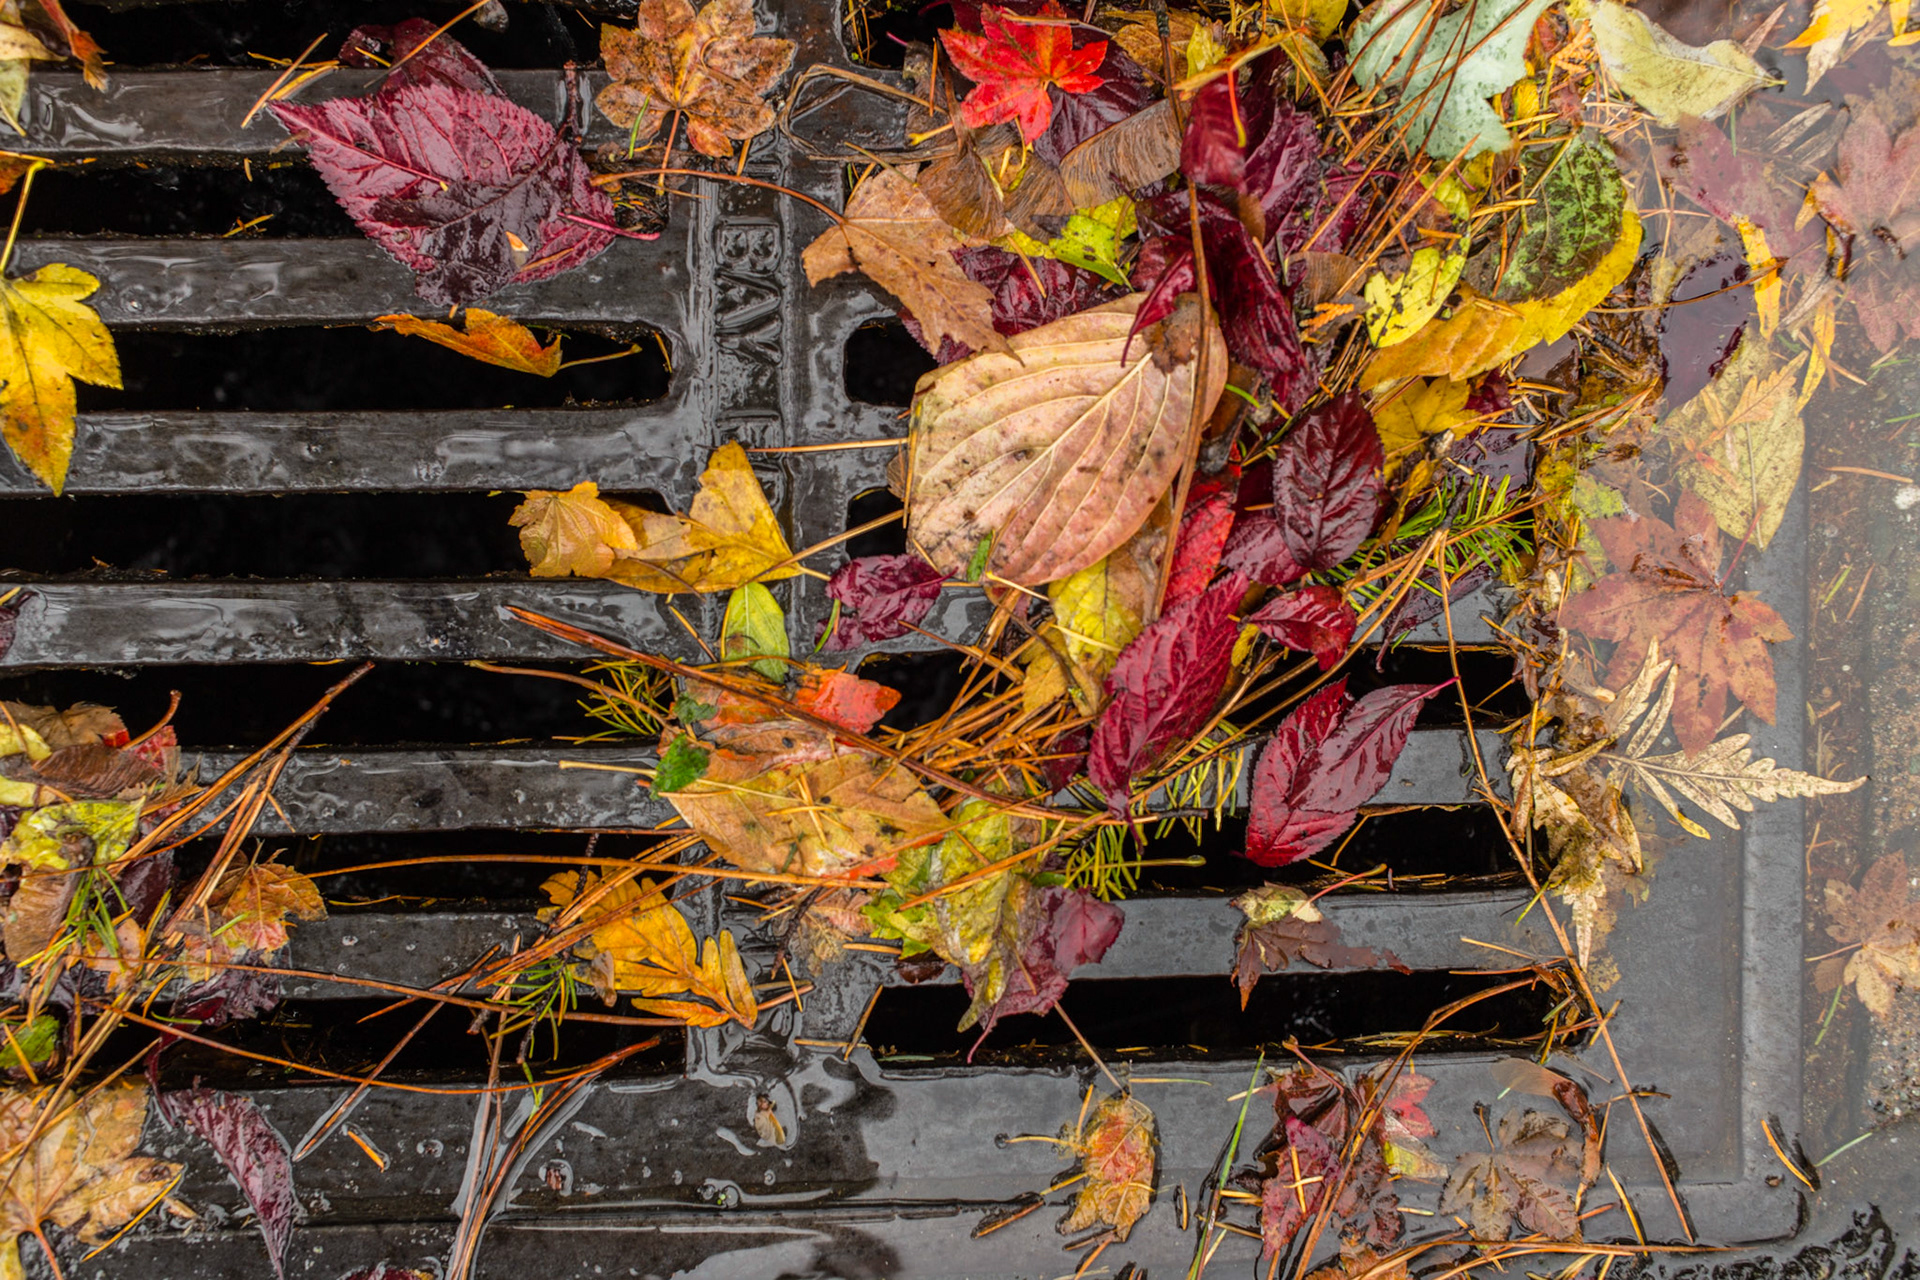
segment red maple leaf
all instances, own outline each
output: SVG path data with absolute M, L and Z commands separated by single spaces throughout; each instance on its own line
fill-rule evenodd
M 1624 516 L 1594 521 L 1593 529 L 1615 570 L 1569 602 L 1563 616 L 1567 626 L 1586 635 L 1618 642 L 1607 673 L 1608 684 L 1619 689 L 1640 669 L 1651 642 L 1658 641 L 1661 656 L 1672 661 L 1679 673 L 1671 720 L 1682 749 L 1693 754 L 1710 744 L 1726 715 L 1728 693 L 1770 725 L 1774 720 L 1776 682 L 1767 643 L 1792 639 L 1791 631 L 1775 609 L 1747 594 L 1728 594 L 1720 573 L 1720 532 L 1706 501 L 1686 490 L 1676 507 L 1672 526 L 1650 516 Z
M 961 105 L 961 118 L 971 128 L 982 128 L 1011 119 L 1017 121 L 1024 140 L 1030 143 L 1045 133 L 1052 119 L 1053 103 L 1047 89 L 1051 86 L 1069 94 L 1082 94 L 1103 86 L 1105 79 L 1093 73 L 1105 58 L 1108 42 L 1099 39 L 1075 51 L 1063 9 L 1051 1 L 1037 17 L 1063 20 L 1059 25 L 1023 20 L 991 5 L 981 10 L 982 34 L 975 35 L 955 30 L 941 31 L 942 40 L 956 69 L 977 84 Z

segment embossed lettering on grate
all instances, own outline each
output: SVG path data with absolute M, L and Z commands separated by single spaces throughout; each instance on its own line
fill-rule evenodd
M 333 207 L 271 119 L 242 120 L 275 74 L 231 66 L 150 68 L 95 29 L 123 59 L 104 95 L 66 73 L 35 71 L 24 149 L 89 165 L 44 177 L 14 269 L 62 260 L 91 272 L 131 374 L 120 408 L 82 413 L 67 499 L 50 499 L 10 458 L 0 458 L 9 585 L 29 594 L 0 690 L 31 701 L 100 700 L 140 721 L 183 689 L 182 741 L 205 754 L 203 775 L 296 714 L 350 659 L 380 664 L 303 747 L 262 826 L 310 870 L 422 853 L 579 853 L 589 832 L 652 827 L 672 817 L 622 773 L 558 767 L 561 760 L 648 763 L 641 746 L 547 743 L 584 723 L 554 682 L 473 672 L 465 660 L 577 664 L 583 655 L 509 618 L 514 604 L 682 659 L 699 650 L 664 598 L 601 582 L 528 579 L 504 521 L 515 491 L 597 481 L 603 492 L 652 495 L 682 510 L 713 447 L 816 444 L 902 435 L 900 407 L 854 399 L 854 387 L 911 386 L 883 297 L 846 277 L 809 289 L 797 253 L 825 225 L 816 212 L 763 190 L 699 179 L 655 242 L 621 241 L 583 269 L 486 304 L 519 320 L 653 349 L 563 386 L 575 403 L 364 324 L 417 306 L 408 273 L 359 235 L 219 237 L 220 193 L 286 189 L 284 227 Z M 881 956 L 852 954 L 756 1029 L 688 1033 L 590 1088 L 535 1144 L 484 1244 L 478 1274 L 832 1276 L 1055 1275 L 1074 1268 L 1043 1213 L 975 1242 L 965 1237 L 979 1209 L 1048 1184 L 1064 1167 L 1045 1144 L 996 1145 L 1000 1133 L 1051 1132 L 1075 1114 L 1089 1071 L 1056 1019 L 1012 1018 L 971 1066 L 951 1029 L 964 1002 L 953 983 L 898 988 Z M 1552 956 L 1474 788 L 1464 731 L 1439 722 L 1417 730 L 1384 794 L 1347 864 L 1448 871 L 1458 888 L 1341 895 L 1333 904 L 1348 944 L 1391 948 L 1416 974 L 1287 972 L 1264 979 L 1245 1017 L 1227 977 L 1237 916 L 1225 895 L 1255 874 L 1217 868 L 1130 900 L 1121 941 L 1065 998 L 1096 1047 L 1193 1082 L 1153 1091 L 1163 1142 L 1158 1201 L 1118 1257 L 1183 1274 L 1192 1247 L 1173 1207 L 1176 1184 L 1195 1195 L 1231 1129 L 1256 1052 L 1294 1034 L 1307 1044 L 1417 1027 L 1430 1009 L 1513 963 L 1501 948 Z M 1796 987 L 1760 978 L 1798 953 L 1801 837 L 1795 803 L 1747 818 L 1747 832 L 1672 851 L 1650 905 L 1624 910 L 1611 944 L 1623 961 L 1612 1031 L 1675 1164 L 1697 1231 L 1719 1241 L 1783 1234 L 1796 1219 L 1760 1130 L 1768 1115 L 1792 1132 L 1799 1112 Z M 287 1260 L 294 1274 L 336 1275 L 381 1259 L 418 1267 L 447 1250 L 474 1129 L 472 1097 L 373 1091 L 351 1118 L 385 1168 L 337 1133 L 295 1172 L 306 1215 Z M 291 965 L 425 986 L 531 929 L 538 870 L 442 866 L 327 882 L 330 896 L 395 899 L 298 930 Z M 885 450 L 756 455 L 793 546 L 811 545 L 883 510 Z M 1489 1037 L 1537 1032 L 1541 1007 L 1521 1001 L 1465 1020 L 1474 1037 L 1421 1052 L 1443 1155 L 1481 1143 L 1472 1103 L 1493 1100 Z M 391 1040 L 360 990 L 295 983 L 261 1046 L 364 1069 Z M 180 1236 L 142 1229 L 87 1264 L 89 1276 L 263 1275 L 259 1238 L 237 1225 Z M 253 1094 L 294 1141 L 340 1097 L 339 1087 L 188 1054 L 173 1066 Z M 847 64 L 837 4 L 761 7 L 761 25 L 800 43 L 796 64 Z M 394 1077 L 474 1083 L 482 1060 L 457 1017 L 443 1015 Z M 801 129 L 883 147 L 899 128 L 889 103 L 842 95 L 799 117 Z M 1619 1123 L 1608 1153 L 1652 1234 L 1678 1235 L 1652 1163 Z M 833 200 L 843 175 L 763 136 L 746 171 Z M 566 101 L 555 65 L 500 72 L 512 98 L 554 120 Z M 755 916 L 712 888 L 684 901 L 700 932 L 725 924 L 751 934 Z M 781 585 L 798 652 L 826 614 L 818 582 Z M 243 1206 L 203 1151 L 177 1194 L 192 1205 Z M 1746 562 L 1792 600 L 1794 536 Z M 928 625 L 960 638 L 982 619 L 979 603 L 951 599 Z M 760 1096 L 772 1098 L 788 1142 L 762 1146 L 751 1122 Z M 1612 1097 L 1617 1076 L 1598 1045 L 1585 1047 L 1595 1100 Z M 851 1037 L 876 986 L 886 986 L 852 1058 L 814 1044 Z M 1760 734 L 1762 751 L 1793 764 L 1802 751 L 1793 728 Z M 702 635 L 717 629 L 715 600 L 672 600 Z M 337 71 L 306 95 L 363 92 L 370 75 Z M 1256 1242 L 1232 1236 L 1215 1264 L 1242 1275 Z M 596 1056 L 615 1041 L 570 1028 L 566 1052 Z M 1799 671 L 1782 664 L 1780 706 L 1800 706 Z M 1617 1211 L 1587 1224 L 1591 1237 L 1629 1234 Z M 1462 641 L 1487 646 L 1492 632 L 1464 610 Z M 1408 1186 L 1408 1203 L 1432 1209 L 1439 1189 Z M 640 837 L 606 836 L 598 852 L 641 848 Z M 584 55 L 593 56 L 590 26 L 567 13 Z M 747 948 L 767 981 L 765 938 Z

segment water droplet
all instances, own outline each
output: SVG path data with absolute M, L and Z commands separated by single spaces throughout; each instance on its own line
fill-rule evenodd
M 357 945 L 358 939 L 356 935 L 342 935 L 341 944 L 349 947 Z
M 430 1138 L 419 1141 L 416 1145 L 416 1153 L 433 1158 L 440 1158 L 444 1153 L 444 1143 L 437 1139 Z

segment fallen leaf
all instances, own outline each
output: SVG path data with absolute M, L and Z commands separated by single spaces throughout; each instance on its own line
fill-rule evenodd
M 980 8 L 981 34 L 946 29 L 939 34 L 954 68 L 976 84 L 961 105 L 961 118 L 974 129 L 1005 121 L 1017 121 L 1023 139 L 1030 144 L 1047 131 L 1053 115 L 1052 87 L 1064 94 L 1081 94 L 1099 88 L 1105 80 L 1094 73 L 1107 55 L 1107 40 L 1094 40 L 1076 50 L 1073 46 L 1075 28 L 1071 24 L 1027 22 L 1023 14 L 989 5 Z M 1048 0 L 1036 16 L 1063 20 L 1066 15 L 1054 0 Z
M 790 40 L 755 35 L 753 0 L 709 0 L 697 12 L 687 0 L 640 0 L 632 29 L 602 25 L 600 50 L 611 80 L 594 99 L 601 112 L 636 145 L 651 142 L 671 114 L 679 113 L 685 121 L 688 141 L 704 156 L 730 157 L 734 140 L 747 142 L 773 126 L 777 115 L 763 99 L 790 66 L 797 46 Z
M 24 1022 L 9 1021 L 0 1024 L 0 1070 L 23 1073 L 27 1067 L 37 1068 L 52 1061 L 61 1051 L 61 1022 L 50 1014 L 39 1014 Z
M 1444 161 L 1507 149 L 1512 141 L 1503 122 L 1487 101 L 1527 74 L 1524 51 L 1536 19 L 1550 0 L 1488 0 L 1447 13 L 1443 0 L 1380 0 L 1356 21 L 1347 45 L 1358 52 L 1352 65 L 1356 82 L 1367 89 L 1384 83 L 1397 89 L 1406 115 L 1406 145 Z
M 638 588 L 662 593 L 730 591 L 748 583 L 773 581 L 798 575 L 786 539 L 743 447 L 731 441 L 713 454 L 701 476 L 699 488 L 687 515 L 665 515 L 623 503 L 610 504 L 625 520 L 635 539 L 635 549 L 618 552 L 604 576 Z
M 1190 491 L 1172 563 L 1168 571 L 1163 611 L 1198 596 L 1206 587 L 1219 567 L 1236 519 L 1235 492 L 1219 479 L 1195 482 Z
M 74 442 L 76 402 L 73 379 L 116 389 L 123 385 L 113 338 L 94 310 L 81 302 L 100 288 L 98 278 L 68 265 L 47 264 L 24 278 L 0 278 L 0 309 L 4 310 L 5 334 L 0 343 L 0 432 L 19 461 L 58 495 L 63 491 Z
M 1592 0 L 1586 13 L 1602 63 L 1620 87 L 1664 126 L 1675 126 L 1683 116 L 1715 119 L 1772 78 L 1733 40 L 1721 39 L 1699 48 L 1678 40 L 1643 13 L 1612 0 Z
M 1438 248 L 1415 249 L 1404 272 L 1391 275 L 1379 270 L 1367 278 L 1363 287 L 1367 331 L 1376 347 L 1389 347 L 1408 340 L 1430 321 L 1448 301 L 1468 262 L 1465 252 L 1444 253 Z
M 1095 1226 L 1105 1226 L 1115 1242 L 1125 1242 L 1134 1224 L 1149 1210 L 1153 1194 L 1157 1140 L 1154 1112 L 1125 1090 L 1102 1099 L 1083 1125 L 1062 1130 L 1062 1141 L 1080 1160 L 1085 1182 L 1075 1194 L 1072 1211 L 1057 1225 L 1060 1234 L 1069 1234 Z
M 1677 683 L 1672 725 L 1684 751 L 1695 754 L 1708 746 L 1726 715 L 1729 694 L 1769 724 L 1774 718 L 1775 678 L 1767 644 L 1792 638 L 1784 620 L 1772 608 L 1748 593 L 1728 594 L 1720 578 L 1721 544 L 1712 512 L 1698 496 L 1685 491 L 1677 505 L 1672 526 L 1650 516 L 1624 516 L 1595 521 L 1590 527 L 1605 549 L 1613 571 L 1567 603 L 1562 615 L 1566 626 L 1587 635 L 1618 642 L 1608 669 L 1608 683 L 1619 688 L 1640 669 L 1651 643 L 1675 663 Z
M 1274 515 L 1292 560 L 1303 572 L 1331 569 L 1352 555 L 1374 530 L 1383 498 L 1383 449 L 1372 418 L 1358 394 L 1349 392 L 1315 409 L 1289 431 L 1273 458 Z
M 962 970 L 962 979 L 973 1001 L 959 1028 L 963 1030 L 979 1021 L 983 1038 L 1002 1018 L 1021 1013 L 1050 1013 L 1067 989 L 1070 976 L 1081 965 L 1098 963 L 1119 935 L 1125 922 L 1122 908 L 1098 900 L 1085 891 L 1057 886 L 1030 885 L 1022 878 L 1008 898 L 1012 928 L 983 964 Z
M 1458 431 L 1475 421 L 1475 415 L 1467 411 L 1466 405 L 1472 389 L 1471 383 L 1436 378 L 1414 380 L 1398 389 L 1374 410 L 1374 422 L 1388 458 L 1396 461 L 1425 444 L 1429 436 Z
M 1841 58 L 1851 36 L 1869 25 L 1885 12 L 1894 13 L 1894 37 L 1889 43 L 1897 45 L 1911 43 L 1914 34 L 1905 30 L 1908 11 L 1907 0 L 1815 0 L 1809 25 L 1786 48 L 1805 48 L 1808 52 L 1806 88 L 1810 91 Z
M 1171 101 L 1162 98 L 1143 110 L 1126 117 L 1079 143 L 1063 156 L 1058 169 L 1070 199 L 1076 208 L 1089 208 L 1147 188 L 1179 170 L 1182 137 L 1175 126 Z
M 1908 260 L 1920 239 L 1920 127 L 1909 127 L 1896 138 L 1879 104 L 1871 102 L 1854 111 L 1839 146 L 1838 161 L 1832 174 L 1818 174 L 1809 191 L 1809 200 L 1837 230 L 1853 239 L 1845 292 L 1872 343 L 1883 352 L 1891 351 L 1903 333 L 1910 337 L 1920 332 L 1920 317 L 1913 302 L 1920 297 L 1920 274 Z M 1792 251 L 1789 245 L 1774 246 L 1770 237 L 1767 246 L 1777 255 Z
M 278 863 L 258 862 L 228 871 L 215 887 L 209 903 L 222 916 L 221 935 L 232 944 L 262 953 L 271 953 L 288 944 L 288 918 L 311 921 L 326 917 L 326 908 L 315 885 L 308 877 Z
M 950 821 L 907 769 L 872 755 L 848 752 L 822 760 L 769 769 L 744 781 L 721 784 L 707 778 L 666 796 L 689 825 L 717 853 L 741 869 L 821 876 L 854 875 L 886 870 L 902 850 L 947 830 Z
M 1088 775 L 1117 813 L 1129 805 L 1131 779 L 1156 763 L 1169 747 L 1185 742 L 1205 726 L 1226 683 L 1237 628 L 1232 617 L 1246 588 L 1246 579 L 1233 574 L 1201 595 L 1165 612 L 1123 651 L 1108 681 L 1108 703 L 1096 724 L 1089 750 Z
M 337 52 L 340 63 L 351 67 L 386 70 L 377 92 L 391 92 L 410 85 L 437 83 L 450 87 L 481 93 L 503 93 L 500 85 L 486 65 L 436 23 L 417 16 L 392 25 L 364 24 L 352 30 Z
M 513 370 L 552 378 L 561 368 L 560 340 L 543 347 L 529 330 L 511 319 L 477 308 L 466 309 L 463 329 L 456 329 L 448 324 L 395 314 L 380 316 L 374 328 L 388 327 L 401 334 L 421 337 L 471 358 Z
M 825 592 L 841 608 L 822 644 L 829 651 L 845 650 L 900 637 L 922 620 L 943 591 L 945 576 L 914 554 L 857 557 L 833 572 Z
M 1620 237 L 1589 275 L 1556 295 L 1506 306 L 1483 298 L 1468 287 L 1459 289 L 1460 301 L 1449 317 L 1430 322 L 1410 340 L 1377 353 L 1360 376 L 1359 384 L 1370 389 L 1390 380 L 1419 376 L 1442 376 L 1462 381 L 1494 368 L 1536 345 L 1558 341 L 1626 277 L 1636 261 L 1643 233 L 1635 210 L 1623 207 Z
M 1245 917 L 1237 932 L 1233 980 L 1240 991 L 1243 1011 L 1261 975 L 1281 971 L 1296 960 L 1326 969 L 1344 969 L 1389 967 L 1401 972 L 1410 972 L 1391 952 L 1341 944 L 1339 927 L 1297 889 L 1270 885 L 1241 895 L 1233 901 Z
M 520 543 L 534 577 L 568 576 L 607 577 L 617 557 L 635 553 L 640 549 L 633 530 L 617 511 L 599 498 L 597 483 L 583 480 L 568 491 L 530 491 L 509 518 L 509 524 L 520 529 Z
M 44 1239 L 43 1224 L 51 1223 L 90 1245 L 100 1245 L 169 1190 L 180 1165 L 136 1155 L 147 1110 L 147 1089 L 120 1083 L 94 1088 L 66 1107 L 67 1098 L 49 1090 L 7 1090 L 0 1098 L 0 1148 L 22 1152 L 0 1194 L 0 1275 L 17 1280 L 27 1275 L 19 1249 L 20 1238 L 30 1235 Z M 28 1143 L 40 1116 L 48 1106 L 60 1106 L 61 1114 Z
M 138 801 L 90 800 L 46 805 L 23 814 L 0 846 L 0 864 L 20 864 L 32 870 L 60 871 L 89 866 L 103 866 L 119 860 L 127 851 L 137 831 L 141 805 Z
M 1382 1080 L 1390 1075 L 1391 1081 L 1386 1090 L 1382 1137 L 1384 1154 L 1388 1168 L 1397 1177 L 1431 1179 L 1445 1173 L 1423 1142 L 1436 1134 L 1435 1126 L 1421 1106 L 1435 1081 L 1415 1071 L 1409 1063 L 1395 1071 L 1395 1063 L 1386 1062 L 1367 1073 L 1361 1081 L 1377 1090 Z
M 1313 654 L 1323 672 L 1332 670 L 1344 655 L 1357 628 L 1357 616 L 1336 587 L 1323 584 L 1314 584 L 1275 596 L 1246 618 L 1248 624 L 1258 628 L 1262 634 L 1292 650 Z
M 964 970 L 984 966 L 1004 933 L 1012 932 L 1003 921 L 1010 893 L 1024 894 L 1024 880 L 1010 868 L 974 880 L 910 908 L 902 906 L 908 900 L 946 887 L 1010 857 L 1017 841 L 1024 848 L 1030 841 L 1030 824 L 1012 817 L 988 801 L 975 798 L 963 801 L 952 813 L 953 830 L 940 841 L 903 850 L 894 866 L 883 874 L 892 890 L 878 894 L 866 910 L 877 938 L 902 940 L 903 959 L 929 952 Z
M 908 539 L 945 575 L 963 577 L 983 539 L 992 541 L 984 569 L 1000 578 L 1031 587 L 1065 577 L 1105 557 L 1138 531 L 1175 477 L 1191 411 L 1200 340 L 1196 308 L 1180 312 L 1128 344 L 1143 295 L 1135 294 L 1009 339 L 1009 354 L 982 353 L 928 374 L 917 389 L 911 445 Z M 1209 412 L 1224 388 L 1227 359 L 1217 328 L 1203 335 L 1211 347 L 1201 412 Z
M 654 773 L 654 779 L 649 790 L 654 797 L 659 798 L 675 791 L 683 790 L 706 775 L 711 759 L 711 753 L 697 744 L 691 737 L 681 734 L 672 739 L 660 754 Z
M 585 263 L 612 244 L 615 209 L 574 148 L 537 115 L 501 97 L 429 82 L 361 98 L 337 98 L 311 105 L 272 102 L 268 108 L 309 152 L 310 159 L 344 209 L 368 236 L 414 272 L 419 296 L 437 305 L 469 305 L 510 284 L 540 281 Z
M 1325 1210 L 1329 1226 L 1337 1227 L 1344 1247 L 1387 1248 L 1398 1241 L 1405 1228 L 1386 1165 L 1383 1109 L 1376 1108 L 1340 1075 L 1313 1068 L 1297 1068 L 1280 1077 L 1272 1086 L 1278 1122 L 1258 1153 L 1259 1173 L 1245 1179 L 1260 1192 L 1260 1226 L 1267 1256 L 1283 1251 L 1305 1225 Z M 1359 1136 L 1353 1130 L 1370 1114 L 1370 1122 Z
M 1829 880 L 1824 888 L 1828 934 L 1838 943 L 1859 948 L 1847 957 L 1842 980 L 1852 983 L 1862 1003 L 1883 1020 L 1894 1016 L 1893 995 L 1902 990 L 1920 988 L 1920 902 L 1913 897 L 1905 854 L 1895 851 L 1879 858 L 1869 867 L 1857 890 L 1843 881 Z
M 575 950 L 600 967 L 611 990 L 634 993 L 636 1009 L 686 1021 L 690 1026 L 711 1027 L 734 1021 L 751 1030 L 757 1017 L 757 1003 L 731 931 L 723 931 L 699 945 L 683 916 L 651 880 L 624 880 L 608 885 L 596 872 L 565 872 L 550 878 L 541 886 L 565 925 L 579 919 L 603 921 L 593 929 L 590 940 Z M 602 889 L 606 889 L 592 904 L 570 912 L 574 902 Z
M 1356 701 L 1347 694 L 1345 678 L 1317 692 L 1283 721 L 1261 753 L 1254 770 L 1245 856 L 1264 867 L 1286 866 L 1322 850 L 1351 825 L 1359 809 L 1384 786 L 1425 701 L 1445 686 L 1394 685 L 1376 689 Z
M 231 1180 L 243 1193 L 265 1242 L 276 1277 L 284 1275 L 283 1259 L 301 1208 L 295 1193 L 290 1152 L 284 1137 L 274 1128 L 256 1103 L 248 1097 L 197 1087 L 161 1095 L 158 1108 L 169 1121 L 180 1119 L 211 1146 Z
M 1751 538 L 1756 547 L 1766 548 L 1779 527 L 1800 474 L 1806 432 L 1798 410 L 1795 384 L 1805 356 L 1780 366 L 1762 341 L 1748 339 L 1700 394 L 1664 419 L 1660 431 L 1675 443 L 1675 475 L 1706 502 L 1723 532 L 1736 539 Z
M 1152 606 L 1165 540 L 1166 513 L 1163 509 L 1157 522 L 1152 521 L 1104 559 L 1046 586 L 1053 605 L 1055 624 L 1068 659 L 1078 668 L 1076 684 L 1098 690 L 1128 644 L 1140 633 Z
M 1052 258 L 1098 275 L 1122 289 L 1129 286 L 1128 276 L 1120 264 L 1121 243 L 1134 234 L 1137 227 L 1134 202 L 1124 194 L 1098 205 L 1074 211 L 1056 236 L 1044 242 L 1015 231 L 998 243 L 1026 259 Z
M 897 690 L 842 670 L 810 668 L 802 672 L 794 703 L 799 709 L 859 733 L 868 733 L 901 699 L 901 693 Z
M 1573 1133 L 1564 1119 L 1529 1109 L 1509 1112 L 1499 1121 L 1496 1144 L 1490 1152 L 1460 1154 L 1440 1202 L 1443 1213 L 1464 1211 L 1478 1241 L 1506 1240 L 1516 1222 L 1525 1230 L 1558 1240 L 1577 1240 L 1581 1234 L 1575 1194 L 1569 1187 L 1577 1181 L 1579 1167 L 1568 1152 Z
M 1407 1259 L 1397 1255 L 1383 1257 L 1362 1246 L 1351 1248 L 1343 1247 L 1337 1257 L 1308 1273 L 1305 1280 L 1408 1280 Z
M 723 662 L 745 662 L 755 672 L 777 682 L 785 682 L 790 651 L 784 612 L 765 586 L 757 582 L 748 582 L 734 589 L 729 596 L 722 623 L 720 649 Z
M 936 352 L 946 340 L 977 351 L 1005 351 L 1008 342 L 990 324 L 992 292 L 965 275 L 953 253 L 975 242 L 956 233 L 915 184 L 913 168 L 882 167 L 867 175 L 849 197 L 843 218 L 808 245 L 801 258 L 810 284 L 858 269 L 893 296 L 920 327 L 925 344 Z
M 1626 189 L 1609 148 L 1575 139 L 1560 147 L 1530 148 L 1520 165 L 1523 192 L 1533 203 L 1509 213 L 1500 240 L 1475 254 L 1465 277 L 1480 293 L 1502 303 L 1523 302 L 1559 294 L 1587 278 L 1619 243 L 1626 204 Z

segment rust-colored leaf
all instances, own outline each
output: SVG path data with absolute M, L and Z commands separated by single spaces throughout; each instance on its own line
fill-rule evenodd
M 455 329 L 449 324 L 396 314 L 379 316 L 375 327 L 389 327 L 402 334 L 421 337 L 471 358 L 513 370 L 552 378 L 561 368 L 561 351 L 559 339 L 544 347 L 526 327 L 506 317 L 476 308 L 466 309 L 463 329 Z
M 756 35 L 752 0 L 711 0 L 696 11 L 687 0 L 641 0 L 633 28 L 601 27 L 601 52 L 612 80 L 595 98 L 600 111 L 619 128 L 630 131 L 636 144 L 650 142 L 673 112 L 684 116 L 686 137 L 701 154 L 719 157 L 731 156 L 733 141 L 748 141 L 773 126 L 776 116 L 764 97 L 791 64 L 795 49 L 793 41 Z

